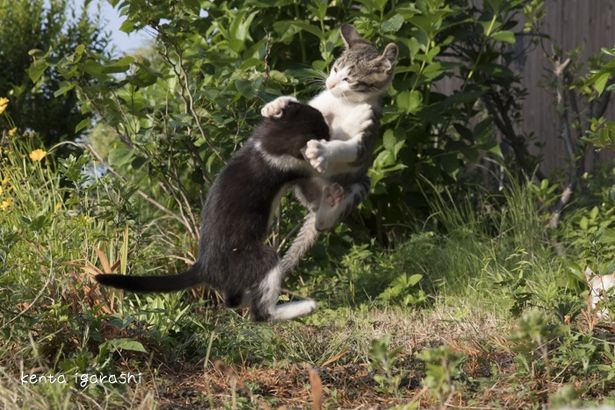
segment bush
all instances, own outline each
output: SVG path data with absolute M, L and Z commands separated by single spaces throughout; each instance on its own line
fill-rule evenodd
M 473 172 L 467 166 L 487 157 L 497 162 L 503 160 L 493 135 L 494 126 L 515 115 L 522 94 L 518 78 L 509 67 L 514 54 L 508 46 L 516 41 L 512 30 L 521 11 L 532 12 L 534 2 L 521 1 L 509 2 L 492 1 L 479 8 L 462 2 L 426 1 L 396 3 L 394 7 L 382 1 L 363 1 L 358 9 L 345 2 L 332 5 L 316 0 L 301 8 L 284 0 L 267 3 L 238 2 L 208 3 L 205 15 L 197 1 L 153 2 L 143 0 L 117 3 L 126 20 L 122 28 L 128 32 L 148 26 L 158 34 L 151 56 L 123 57 L 102 65 L 97 55 L 81 47 L 72 55 L 58 62 L 48 58 L 39 58 L 35 65 L 55 67 L 80 94 L 83 112 L 114 128 L 125 145 L 114 148 L 107 161 L 134 184 L 146 185 L 154 198 L 185 215 L 183 225 L 194 237 L 197 231 L 192 214 L 216 173 L 258 120 L 261 105 L 279 95 L 293 93 L 305 100 L 316 93 L 341 44 L 338 31 L 340 22 L 352 22 L 364 36 L 380 47 L 393 40 L 401 49 L 395 80 L 387 98 L 381 123 L 383 131 L 371 172 L 373 193 L 362 209 L 361 225 L 382 241 L 393 239 L 385 225 L 400 224 L 411 213 L 419 214 L 426 210 L 417 180 L 419 174 L 433 183 L 454 186 L 472 179 Z M 529 173 L 534 167 L 522 137 L 508 133 L 514 150 L 514 164 Z M 463 84 L 449 96 L 435 91 L 434 84 L 447 77 L 457 78 Z M 83 83 L 83 76 L 91 76 L 97 81 Z M 499 101 L 498 110 L 491 109 L 493 100 Z M 162 184 L 164 191 L 153 189 Z
M 80 108 L 76 91 L 65 80 L 57 70 L 38 64 L 31 65 L 33 57 L 37 58 L 44 54 L 49 60 L 56 61 L 73 54 L 80 44 L 93 54 L 98 54 L 99 61 L 103 60 L 105 51 L 109 42 L 107 34 L 103 33 L 101 20 L 93 20 L 87 15 L 92 0 L 86 0 L 80 8 L 71 8 L 67 0 L 37 0 L 21 1 L 1 0 L 0 8 L 0 96 L 8 96 L 11 100 L 10 113 L 20 128 L 37 131 L 48 148 L 62 139 L 73 139 L 81 133 L 75 128 L 85 117 Z M 89 82 L 89 78 L 85 76 L 80 80 L 85 83 Z

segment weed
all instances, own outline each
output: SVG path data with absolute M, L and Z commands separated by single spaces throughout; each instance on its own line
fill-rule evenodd
M 394 395 L 398 393 L 403 374 L 397 366 L 401 348 L 390 349 L 390 342 L 388 338 L 380 340 L 376 339 L 372 341 L 369 352 L 371 370 L 375 373 L 373 377 L 378 386 L 378 389 L 383 392 Z
M 426 376 L 423 380 L 423 385 L 428 388 L 437 399 L 440 404 L 444 406 L 448 403 L 458 388 L 462 374 L 462 366 L 465 360 L 465 356 L 455 353 L 445 346 L 425 349 L 418 354 L 418 357 L 425 362 L 425 372 Z

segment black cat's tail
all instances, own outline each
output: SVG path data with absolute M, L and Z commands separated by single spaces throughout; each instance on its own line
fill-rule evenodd
M 99 274 L 95 276 L 95 280 L 99 283 L 103 285 L 135 292 L 167 292 L 176 291 L 192 287 L 203 282 L 200 273 L 201 269 L 200 264 L 196 263 L 186 271 L 177 275 L 155 276 L 133 276 L 117 274 Z

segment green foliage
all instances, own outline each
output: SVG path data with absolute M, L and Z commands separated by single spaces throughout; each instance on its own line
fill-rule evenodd
M 72 139 L 79 134 L 74 128 L 85 117 L 80 111 L 74 85 L 68 85 L 58 71 L 40 63 L 40 59 L 43 54 L 50 60 L 57 61 L 74 53 L 80 46 L 94 53 L 103 53 L 108 43 L 107 35 L 103 34 L 101 21 L 90 19 L 87 13 L 91 0 L 85 1 L 79 9 L 74 8 L 68 0 L 44 0 L 21 1 L 1 0 L 0 7 L 0 96 L 8 96 L 11 100 L 10 113 L 20 128 L 38 131 L 46 146 L 50 146 L 62 139 Z M 87 82 L 85 76 L 82 81 Z
M 147 272 L 168 265 L 169 243 L 185 252 L 177 238 L 163 236 L 155 229 L 141 231 L 142 219 L 153 218 L 134 198 L 117 202 L 110 198 L 130 197 L 108 175 L 97 179 L 82 171 L 92 158 L 78 154 L 59 159 L 53 150 L 40 161 L 33 161 L 28 154 L 42 145 L 36 137 L 19 135 L 2 139 L 2 201 L 11 198 L 11 204 L 0 212 L 0 256 L 7 269 L 0 277 L 0 292 L 7 305 L 21 308 L 0 309 L 3 340 L 0 363 L 11 372 L 20 367 L 11 352 L 17 348 L 26 368 L 44 368 L 46 374 L 98 372 L 109 375 L 129 370 L 136 372 L 164 363 L 203 372 L 203 377 L 214 377 L 219 372 L 211 363 L 223 362 L 250 374 L 281 374 L 306 363 L 321 367 L 328 402 L 342 406 L 349 389 L 359 385 L 358 397 L 377 397 L 390 403 L 420 405 L 416 396 L 420 379 L 432 394 L 430 403 L 445 404 L 452 396 L 481 401 L 485 390 L 498 383 L 517 391 L 524 404 L 544 401 L 543 384 L 576 386 L 574 394 L 565 391 L 552 395 L 552 402 L 602 397 L 614 385 L 613 346 L 600 328 L 588 328 L 586 316 L 587 286 L 571 270 L 577 259 L 576 244 L 557 256 L 544 229 L 544 198 L 549 198 L 549 183 L 514 185 L 500 197 L 481 196 L 480 208 L 453 201 L 444 194 L 433 205 L 433 217 L 413 237 L 391 250 L 379 249 L 376 243 L 354 246 L 336 265 L 313 261 L 320 269 L 304 274 L 301 292 L 317 297 L 321 309 L 305 321 L 268 325 L 252 324 L 236 312 L 216 309 L 211 302 L 195 300 L 189 293 L 180 294 L 118 297 L 114 291 L 98 293 L 81 267 L 102 265 L 96 248 L 104 250 L 109 260 L 126 273 Z M 87 403 L 91 398 L 115 407 L 126 406 L 143 388 L 106 386 L 106 391 L 91 383 L 74 400 Z M 221 406 L 232 402 L 254 406 L 261 398 L 278 403 L 264 381 L 245 380 L 249 394 L 226 389 L 208 406 Z M 34 400 L 57 404 L 71 395 L 69 387 L 46 385 L 32 391 L 10 383 L 15 377 L 12 373 L 1 380 L 31 408 Z M 607 199 L 610 191 L 596 179 L 597 190 L 588 205 L 575 204 L 557 232 L 580 228 L 577 220 L 586 214 L 589 228 L 599 225 L 600 211 L 592 221 L 593 201 Z M 502 318 L 496 339 L 471 339 L 475 311 Z M 495 371 L 479 379 L 469 375 L 466 368 L 476 354 L 462 350 L 467 338 L 484 348 L 480 354 Z M 172 383 L 168 376 L 149 374 L 148 383 Z M 501 363 L 488 361 L 493 352 L 513 358 Z M 460 351 L 440 346 L 443 339 L 460 343 Z M 201 392 L 191 399 L 192 405 L 208 396 Z M 459 335 L 448 334 L 449 329 L 465 325 Z M 296 376 L 296 382 L 303 386 L 305 376 Z M 163 219 L 150 219 L 159 224 L 172 223 Z M 20 316 L 23 306 L 32 307 Z
M 378 299 L 389 304 L 399 304 L 406 307 L 419 304 L 425 302 L 427 298 L 425 292 L 421 289 L 415 289 L 416 285 L 420 282 L 423 276 L 419 274 L 409 275 L 405 274 L 401 274 L 396 278 L 395 278 L 388 288 L 378 295 Z
M 615 271 L 615 260 L 613 256 L 615 252 L 615 194 L 615 169 L 607 167 L 603 172 L 597 172 L 592 176 L 587 176 L 587 180 L 582 182 L 587 186 L 588 191 L 584 197 L 578 199 L 576 206 L 572 206 L 564 217 L 562 223 L 562 228 L 558 236 L 559 240 L 563 242 L 570 248 L 575 263 L 582 272 L 588 266 L 599 275 L 609 274 Z
M 387 234 L 381 225 L 402 222 L 409 208 L 420 208 L 418 174 L 437 184 L 453 184 L 472 175 L 465 165 L 478 161 L 480 152 L 501 152 L 492 137 L 493 124 L 512 114 L 521 95 L 517 77 L 508 67 L 514 56 L 507 45 L 514 41 L 515 18 L 528 1 L 496 3 L 480 8 L 459 2 L 396 2 L 395 7 L 385 2 L 362 2 L 358 9 L 347 3 L 311 2 L 304 7 L 284 0 L 269 3 L 228 1 L 220 3 L 187 1 L 144 1 L 114 2 L 126 19 L 122 27 L 127 33 L 148 26 L 159 34 L 151 55 L 128 56 L 102 63 L 98 54 L 81 47 L 64 59 L 38 58 L 35 64 L 57 70 L 66 79 L 64 90 L 77 90 L 84 112 L 112 127 L 128 148 L 116 147 L 109 153 L 109 163 L 121 156 L 121 163 L 111 164 L 134 185 L 149 179 L 148 187 L 163 186 L 150 193 L 168 207 L 180 203 L 182 208 L 195 209 L 216 173 L 258 120 L 259 107 L 280 94 L 294 93 L 303 100 L 315 95 L 341 44 L 338 31 L 340 22 L 352 22 L 365 37 L 381 48 L 391 40 L 401 48 L 395 79 L 386 100 L 382 120 L 383 138 L 376 148 L 374 165 L 370 171 L 374 193 L 363 208 L 362 224 L 384 241 Z M 435 91 L 434 83 L 446 77 L 457 77 L 464 84 L 449 96 Z M 486 109 L 495 98 L 502 98 L 502 111 L 498 115 Z M 195 218 L 187 217 L 182 225 L 196 237 Z M 528 171 L 529 164 L 523 163 L 520 167 Z
M 442 405 L 446 403 L 455 391 L 462 375 L 462 371 L 461 367 L 465 359 L 462 355 L 455 353 L 445 346 L 441 346 L 436 348 L 425 349 L 418 354 L 418 357 L 425 362 L 425 377 L 422 384 L 430 390 Z
M 401 348 L 391 349 L 389 345 L 389 340 L 386 338 L 382 340 L 373 339 L 369 350 L 370 366 L 376 374 L 373 377 L 380 390 L 389 394 L 397 394 L 403 375 L 398 368 L 397 363 Z
M 547 318 L 544 312 L 537 310 L 529 310 L 519 319 L 516 331 L 511 337 L 515 345 L 515 349 L 519 353 L 516 357 L 520 364 L 520 369 L 535 378 L 537 373 L 543 371 L 544 367 L 549 365 L 549 349 L 550 345 L 561 333 L 560 327 Z
M 406 408 L 454 405 L 473 407 L 536 407 L 606 399 L 615 385 L 615 361 L 610 324 L 597 325 L 587 306 L 588 289 L 582 272 L 587 265 L 600 275 L 613 272 L 614 171 L 581 176 L 582 194 L 567 205 L 557 228 L 546 230 L 550 210 L 559 199 L 556 181 L 519 179 L 516 170 L 533 171 L 533 158 L 524 157 L 526 141 L 506 128 L 517 123 L 521 90 L 511 65 L 518 13 L 524 12 L 529 29 L 544 11 L 541 0 L 486 1 L 480 7 L 462 1 L 362 2 L 227 2 L 114 0 L 125 17 L 125 32 L 148 26 L 159 34 L 151 52 L 107 61 L 86 43 L 56 57 L 54 48 L 37 53 L 28 73 L 43 86 L 49 73 L 64 82 L 51 87 L 60 100 L 74 92 L 88 118 L 70 126 L 90 132 L 89 151 L 69 150 L 69 143 L 42 153 L 42 138 L 31 132 L 8 132 L 23 125 L 17 104 L 11 96 L 0 143 L 0 294 L 0 397 L 19 397 L 19 408 L 65 407 L 68 402 L 88 409 L 94 401 L 104 407 L 153 407 L 180 400 L 188 406 L 222 407 L 296 405 L 306 396 L 306 364 L 320 372 L 326 406 L 349 408 L 369 403 Z M 216 174 L 259 119 L 259 107 L 279 94 L 294 93 L 305 100 L 320 90 L 319 82 L 342 46 L 337 28 L 342 21 L 351 22 L 380 48 L 392 40 L 402 49 L 395 79 L 386 99 L 375 163 L 371 171 L 374 193 L 358 215 L 326 236 L 293 278 L 292 291 L 317 298 L 319 311 L 302 321 L 265 325 L 248 322 L 241 311 L 223 310 L 202 290 L 164 295 L 125 295 L 93 285 L 90 275 L 107 269 L 127 274 L 180 271 L 194 258 L 200 200 Z M 59 385 L 23 386 L 15 382 L 21 369 L 41 369 L 45 373 L 147 371 L 145 386 L 90 386 L 81 390 Z M 499 166 L 509 162 L 512 175 L 504 174 L 502 191 L 474 187 L 471 167 L 481 155 Z M 611 91 L 601 72 L 610 68 L 608 61 L 596 66 L 583 90 L 595 101 Z M 287 201 L 277 226 L 291 232 L 303 210 Z M 437 91 L 436 82 L 448 76 L 458 77 L 462 87 L 450 95 Z M 491 137 L 497 126 L 513 151 L 502 149 Z M 589 135 L 611 125 L 597 120 Z M 108 173 L 96 171 L 102 161 Z

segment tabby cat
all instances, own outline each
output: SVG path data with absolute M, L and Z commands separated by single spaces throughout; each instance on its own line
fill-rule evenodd
M 343 216 L 348 213 L 364 199 L 369 189 L 369 180 L 366 173 L 372 162 L 372 153 L 374 142 L 378 134 L 378 119 L 382 104 L 382 97 L 393 78 L 398 49 L 394 43 L 387 44 L 382 53 L 360 36 L 353 26 L 344 23 L 340 29 L 345 48 L 341 55 L 334 63 L 326 81 L 326 88 L 307 103 L 321 111 L 330 127 L 330 141 L 314 139 L 308 142 L 304 154 L 320 175 L 298 182 L 295 186 L 295 194 L 309 212 L 299 233 L 280 263 L 280 274 L 284 275 L 299 262 L 316 241 L 319 231 L 330 229 Z M 281 96 L 264 106 L 260 113 L 265 117 L 272 118 L 279 116 L 286 105 L 297 100 L 293 97 Z

